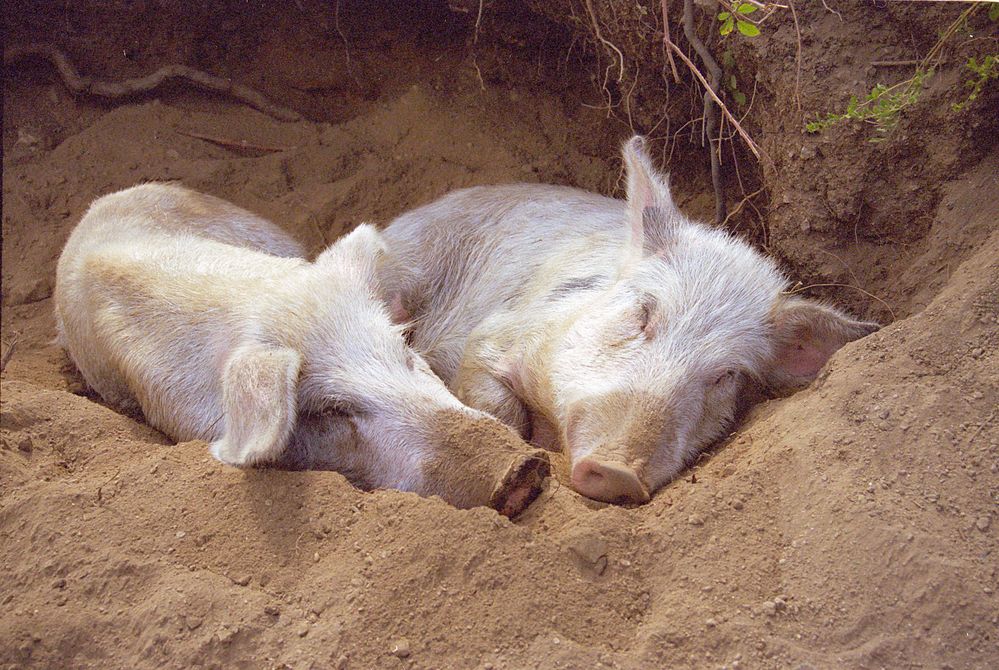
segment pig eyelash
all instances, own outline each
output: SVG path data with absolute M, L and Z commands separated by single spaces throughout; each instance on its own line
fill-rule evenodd
M 322 408 L 322 412 L 325 413 L 347 417 L 363 414 L 363 409 L 351 400 L 343 397 L 329 397 L 325 402 Z
M 650 297 L 642 301 L 640 315 L 640 331 L 648 338 L 654 337 L 657 327 L 656 319 L 654 319 L 655 301 Z
M 733 369 L 729 369 L 724 372 L 715 380 L 714 385 L 717 386 L 722 384 L 734 378 L 737 372 Z

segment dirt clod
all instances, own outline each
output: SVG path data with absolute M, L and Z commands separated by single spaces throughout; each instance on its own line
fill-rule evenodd
M 410 642 L 406 638 L 402 638 L 395 641 L 391 646 L 391 654 L 402 659 L 408 658 L 411 654 Z

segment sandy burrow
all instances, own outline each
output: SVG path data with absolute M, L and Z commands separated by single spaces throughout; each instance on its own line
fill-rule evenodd
M 439 501 L 391 491 L 364 493 L 333 472 L 235 471 L 212 461 L 203 442 L 173 445 L 137 418 L 117 415 L 87 393 L 52 341 L 51 274 L 62 242 L 92 196 L 145 179 L 175 178 L 271 216 L 317 248 L 324 231 L 338 233 L 364 217 L 380 220 L 458 184 L 518 179 L 520 166 L 507 138 L 496 135 L 481 156 L 461 154 L 462 164 L 435 159 L 477 124 L 441 115 L 436 101 L 415 89 L 378 115 L 337 126 L 275 124 L 242 109 L 191 113 L 153 102 L 120 108 L 54 148 L 4 163 L 4 340 L 17 330 L 23 338 L 0 386 L 0 667 L 582 668 L 719 667 L 991 667 L 999 656 L 996 549 L 999 446 L 999 231 L 963 262 L 957 257 L 947 283 L 924 310 L 840 351 L 809 390 L 759 406 L 740 430 L 642 508 L 627 509 L 586 501 L 555 481 L 522 519 L 512 523 L 486 508 L 460 512 Z M 202 130 L 253 128 L 256 140 L 299 147 L 279 155 L 242 156 L 194 141 L 161 138 L 181 123 Z M 996 197 L 975 186 L 980 172 L 954 182 L 935 219 L 942 228 L 965 225 L 955 211 L 996 218 Z M 390 193 L 393 178 L 399 183 L 392 200 L 369 204 L 367 193 Z

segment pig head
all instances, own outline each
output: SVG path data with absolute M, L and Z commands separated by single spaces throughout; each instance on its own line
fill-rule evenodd
M 689 220 L 675 205 L 666 182 L 653 167 L 638 136 L 624 146 L 627 181 L 627 203 L 605 199 L 602 211 L 616 211 L 617 237 L 593 237 L 594 243 L 611 239 L 607 266 L 584 277 L 553 274 L 548 268 L 527 285 L 533 301 L 519 305 L 522 319 L 487 319 L 472 336 L 465 355 L 486 368 L 523 405 L 524 413 L 506 414 L 526 434 L 552 436 L 571 458 L 571 486 L 582 495 L 602 501 L 641 503 L 683 469 L 695 455 L 729 430 L 751 384 L 781 391 L 809 383 L 838 348 L 879 328 L 877 324 L 855 321 L 832 307 L 786 294 L 788 282 L 775 264 L 745 243 L 724 232 Z M 458 377 L 459 397 L 473 405 L 482 401 L 483 386 Z M 504 323 L 506 337 L 494 337 L 497 324 Z M 494 399 L 485 406 L 505 407 Z M 549 289 L 537 290 L 538 281 Z

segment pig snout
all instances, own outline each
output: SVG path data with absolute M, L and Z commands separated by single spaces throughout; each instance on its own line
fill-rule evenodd
M 570 484 L 575 491 L 586 497 L 603 502 L 630 504 L 641 504 L 650 501 L 650 489 L 646 481 L 645 467 L 664 427 L 664 418 L 661 411 L 656 411 L 655 404 L 638 402 L 635 398 L 621 394 L 612 395 L 581 402 L 570 415 L 565 436 L 566 446 L 572 461 Z
M 549 457 L 544 451 L 532 448 L 522 441 L 511 428 L 480 412 L 443 410 L 436 413 L 431 421 L 435 445 L 423 468 L 426 495 L 437 495 L 459 508 L 487 505 L 504 515 L 512 518 L 524 511 L 541 491 L 543 482 L 550 472 Z
M 640 504 L 650 501 L 650 496 L 647 487 L 643 484 L 635 470 L 624 464 L 587 457 L 574 464 L 572 468 L 571 481 L 572 488 L 582 495 L 595 500 L 612 503 L 629 503 Z

